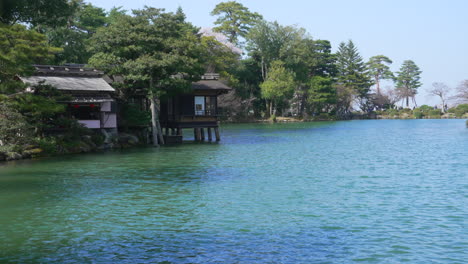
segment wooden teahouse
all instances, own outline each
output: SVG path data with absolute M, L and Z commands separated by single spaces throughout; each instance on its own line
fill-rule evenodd
M 117 117 L 116 104 L 113 95 L 115 91 L 103 78 L 103 72 L 90 68 L 86 68 L 76 65 L 61 66 L 39 65 L 34 65 L 35 71 L 33 75 L 28 77 L 20 77 L 21 80 L 31 86 L 37 85 L 41 83 L 51 85 L 66 94 L 71 96 L 71 100 L 63 103 L 67 104 L 69 114 L 75 117 L 79 123 L 88 128 L 104 130 L 108 132 L 117 133 Z
M 203 141 L 207 138 L 209 141 L 213 140 L 212 130 L 214 130 L 216 142 L 220 140 L 219 127 L 219 119 L 220 113 L 217 102 L 219 95 L 229 92 L 232 89 L 219 80 L 219 74 L 210 73 L 202 76 L 201 80 L 192 84 L 192 88 L 191 92 L 168 98 L 169 99 L 161 101 L 160 118 L 161 126 L 165 131 L 165 135 L 166 139 L 175 138 L 175 141 L 182 141 L 182 129 L 193 128 L 195 141 Z M 170 142 L 172 140 L 165 140 Z

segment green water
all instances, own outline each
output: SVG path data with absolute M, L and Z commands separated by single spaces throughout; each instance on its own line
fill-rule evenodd
M 464 120 L 376 120 L 363 121 L 223 126 L 221 143 L 187 144 L 159 149 L 147 148 L 101 154 L 77 155 L 0 164 L 0 263 L 354 263 L 465 263 L 468 258 L 468 131 Z

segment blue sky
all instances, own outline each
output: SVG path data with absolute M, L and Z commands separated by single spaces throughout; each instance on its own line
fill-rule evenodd
M 249 9 L 263 15 L 266 20 L 271 21 L 275 20 L 284 25 L 295 25 L 305 28 L 314 39 L 323 39 L 330 40 L 335 51 L 340 42 L 352 39 L 363 57 L 367 61 L 369 57 L 382 54 L 393 60 L 392 70 L 397 71 L 404 60 L 412 60 L 422 69 L 422 80 L 423 86 L 419 88 L 417 99 L 419 105 L 426 103 L 432 105 L 439 103 L 437 98 L 428 96 L 425 90 L 430 89 L 432 82 L 443 82 L 454 88 L 463 80 L 468 78 L 468 0 L 370 0 L 312 0 L 308 1 L 302 0 L 275 1 L 271 0 L 237 0 Z M 216 4 L 224 1 L 208 0 L 174 0 L 170 1 L 142 0 L 87 0 L 93 4 L 108 10 L 114 6 L 120 6 L 128 10 L 142 8 L 146 5 L 160 8 L 164 8 L 168 11 L 175 11 L 178 6 L 182 7 L 187 16 L 187 20 L 199 27 L 212 27 L 215 19 L 209 14 Z M 384 87 L 393 83 L 384 83 Z

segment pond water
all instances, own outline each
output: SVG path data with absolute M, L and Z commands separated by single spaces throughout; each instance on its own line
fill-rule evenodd
M 190 143 L 157 149 L 146 148 L 100 154 L 76 155 L 0 164 L 0 263 L 311 263 L 465 263 L 468 258 L 468 133 L 464 120 L 371 120 L 310 123 L 223 125 L 220 143 Z

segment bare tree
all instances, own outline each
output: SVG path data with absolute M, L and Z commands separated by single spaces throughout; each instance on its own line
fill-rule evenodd
M 385 99 L 384 103 L 388 105 L 390 107 L 394 107 L 396 103 L 402 99 L 403 98 L 400 98 L 395 88 L 389 86 L 388 85 L 384 91 L 383 90 L 383 95 Z
M 451 88 L 446 85 L 446 84 L 439 82 L 435 82 L 432 84 L 432 88 L 427 91 L 430 95 L 439 96 L 442 102 L 442 112 L 445 113 L 446 109 L 446 102 L 448 93 L 451 91 Z
M 457 94 L 453 97 L 456 99 L 461 102 L 468 102 L 468 80 L 463 80 L 457 88 Z

